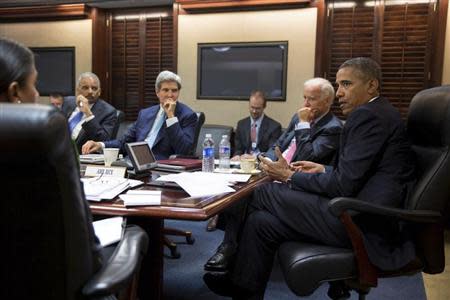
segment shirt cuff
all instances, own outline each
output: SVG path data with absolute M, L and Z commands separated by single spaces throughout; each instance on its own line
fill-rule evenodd
M 102 152 L 105 147 L 105 144 L 103 142 L 99 142 L 99 143 L 101 146 Z
M 305 129 L 310 128 L 310 123 L 308 122 L 298 122 L 295 127 L 295 130 Z
M 178 119 L 176 116 L 171 118 L 166 119 L 166 127 L 170 127 L 172 125 L 176 123 L 178 123 Z

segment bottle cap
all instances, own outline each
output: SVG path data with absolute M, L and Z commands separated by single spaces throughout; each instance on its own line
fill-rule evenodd
M 207 138 L 211 138 L 212 136 L 212 134 L 210 133 L 206 133 L 205 136 Z
M 222 135 L 222 139 L 224 139 L 228 138 L 228 135 Z

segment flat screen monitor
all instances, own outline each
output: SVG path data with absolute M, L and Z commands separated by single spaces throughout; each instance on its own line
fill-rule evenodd
M 276 100 L 285 101 L 286 97 L 286 85 L 288 42 L 283 42 L 243 43 L 198 44 L 197 90 L 197 99 L 219 99 L 248 100 L 251 92 L 255 90 L 260 90 L 264 92 L 267 100 Z
M 127 152 L 132 163 L 136 173 L 146 172 L 155 167 L 157 163 L 155 158 L 148 143 L 146 142 L 137 142 L 133 143 L 127 143 L 126 148 Z
M 37 89 L 42 96 L 47 96 L 52 93 L 60 93 L 64 95 L 74 95 L 75 79 L 75 47 L 42 47 L 37 48 L 30 48 L 35 55 L 35 64 L 38 72 Z

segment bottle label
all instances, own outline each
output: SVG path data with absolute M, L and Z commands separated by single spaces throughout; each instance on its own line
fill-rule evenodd
M 222 154 L 229 154 L 230 152 L 230 148 L 228 147 L 220 147 L 219 151 L 221 155 Z
M 203 157 L 205 158 L 214 157 L 214 148 L 211 148 L 207 147 L 209 148 L 204 148 L 203 151 Z

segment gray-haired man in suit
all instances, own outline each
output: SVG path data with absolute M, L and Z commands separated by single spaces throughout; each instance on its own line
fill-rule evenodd
M 69 128 L 72 138 L 77 144 L 78 151 L 80 151 L 83 144 L 90 139 L 102 141 L 111 139 L 111 135 L 117 122 L 117 116 L 115 108 L 105 101 L 99 98 L 101 93 L 100 80 L 94 73 L 86 72 L 80 75 L 77 81 L 76 96 L 71 96 L 66 98 L 62 106 L 62 111 L 68 119 Z

